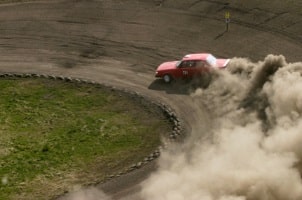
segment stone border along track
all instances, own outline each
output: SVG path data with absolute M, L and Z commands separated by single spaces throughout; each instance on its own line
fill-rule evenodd
M 141 93 L 131 91 L 124 89 L 117 89 L 116 87 L 84 79 L 77 78 L 71 77 L 59 76 L 43 74 L 19 73 L 0 73 L 0 78 L 15 78 L 13 77 L 20 78 L 44 78 L 48 79 L 59 80 L 67 82 L 81 83 L 86 84 L 91 84 L 97 86 L 103 86 L 107 88 L 111 89 L 111 91 L 118 91 L 132 96 L 135 98 L 140 99 L 144 102 L 152 103 L 150 105 L 154 105 L 161 109 L 163 113 L 172 125 L 172 129 L 169 135 L 168 140 L 164 142 L 163 146 L 159 146 L 154 152 L 147 156 L 141 161 L 134 164 L 122 171 L 116 174 L 107 175 L 105 179 L 98 182 L 93 182 L 88 185 L 100 184 L 98 183 L 104 183 L 109 180 L 127 173 L 140 168 L 146 164 L 156 159 L 160 156 L 161 150 L 168 147 L 169 143 L 174 142 L 181 136 L 183 136 L 185 132 L 181 125 L 181 121 L 176 115 L 174 111 L 167 105 L 160 102 L 156 102 L 152 100 L 146 96 L 139 94 Z

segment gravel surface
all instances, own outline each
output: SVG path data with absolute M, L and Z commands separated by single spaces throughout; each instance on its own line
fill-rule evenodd
M 172 59 L 178 59 L 187 53 L 196 52 L 210 52 L 215 55 L 229 58 L 236 57 L 248 57 L 254 61 L 262 60 L 268 54 L 283 54 L 289 62 L 301 61 L 302 53 L 301 3 L 297 3 L 294 7 L 277 4 L 272 8 L 264 4 L 263 8 L 254 3 L 241 5 L 232 0 L 228 6 L 222 1 L 187 1 L 157 0 L 151 1 L 129 0 L 52 0 L 50 1 L 39 1 L 17 4 L 1 4 L 0 9 L 0 72 L 35 73 L 86 79 L 112 86 L 137 92 L 148 97 L 152 100 L 168 104 L 183 121 L 183 125 L 187 132 L 198 130 L 206 130 L 211 128 L 211 115 L 202 104 L 198 103 L 189 95 L 191 88 L 180 85 L 167 86 L 154 78 L 154 70 L 161 62 Z M 139 188 L 137 184 L 148 176 L 151 171 L 156 170 L 156 165 L 154 162 L 139 171 L 130 173 L 104 185 L 98 186 L 112 195 L 115 200 L 128 195 L 129 199 L 137 199 L 135 195 Z M 224 14 L 226 10 L 230 10 L 232 19 L 228 32 L 225 32 Z

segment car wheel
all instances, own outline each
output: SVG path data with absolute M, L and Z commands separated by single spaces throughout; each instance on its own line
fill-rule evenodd
M 163 76 L 163 79 L 165 83 L 170 83 L 172 81 L 172 77 L 168 74 L 167 74 Z

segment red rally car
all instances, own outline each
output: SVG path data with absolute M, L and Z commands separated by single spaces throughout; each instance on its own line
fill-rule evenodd
M 219 59 L 208 53 L 196 53 L 194 54 L 189 54 L 183 57 L 182 60 L 178 61 L 173 61 L 165 62 L 158 66 L 156 70 L 155 78 L 156 77 L 163 78 L 164 82 L 168 83 L 172 81 L 174 79 L 184 79 L 189 78 L 198 77 L 205 73 L 208 73 L 211 69 L 212 68 L 225 68 L 229 62 L 231 60 L 229 59 Z

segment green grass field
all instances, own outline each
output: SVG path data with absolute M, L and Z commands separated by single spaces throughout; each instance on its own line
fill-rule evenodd
M 160 133 L 167 132 L 172 129 L 158 109 L 150 108 L 129 95 L 94 85 L 73 83 L 39 78 L 34 79 L 16 78 L 2 79 L 0 81 L 0 176 L 1 180 L 0 199 L 48 199 L 65 191 L 69 191 L 76 187 L 102 181 L 106 175 L 117 173 L 144 158 L 160 145 Z

